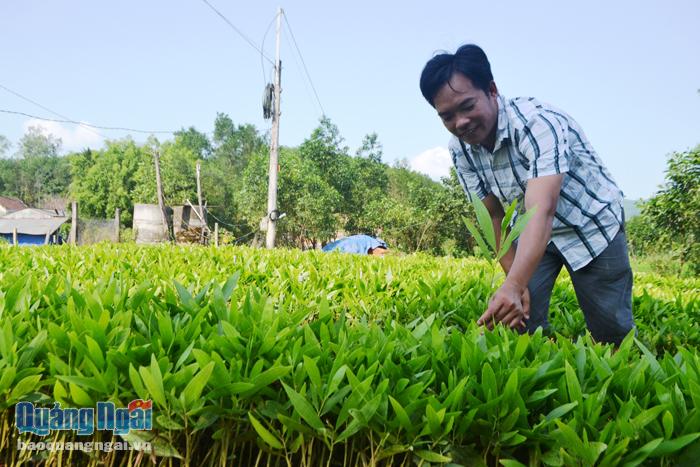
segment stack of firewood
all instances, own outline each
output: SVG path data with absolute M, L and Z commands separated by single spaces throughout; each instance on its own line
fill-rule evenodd
M 195 244 L 200 243 L 201 237 L 202 227 L 191 227 L 189 228 L 180 230 L 176 235 L 176 243 Z M 203 237 L 206 243 L 207 237 L 207 231 L 205 231 Z

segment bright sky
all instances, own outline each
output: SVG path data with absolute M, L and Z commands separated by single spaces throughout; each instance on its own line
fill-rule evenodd
M 445 150 L 449 135 L 419 92 L 418 79 L 425 62 L 438 50 L 454 51 L 462 43 L 475 42 L 487 52 L 499 91 L 506 97 L 533 96 L 563 109 L 577 119 L 628 198 L 649 197 L 663 181 L 666 157 L 672 151 L 684 151 L 700 143 L 700 1 L 674 1 L 500 2 L 450 1 L 291 1 L 280 3 L 264 0 L 242 2 L 208 0 L 259 48 L 272 60 L 275 52 L 274 15 L 282 6 L 325 113 L 334 121 L 354 154 L 365 133 L 378 132 L 386 163 L 408 158 L 414 168 L 435 177 L 446 173 L 450 163 Z M 97 125 L 148 130 L 175 130 L 191 126 L 210 133 L 217 112 L 225 112 L 237 123 L 252 123 L 265 132 L 270 126 L 262 117 L 261 98 L 265 81 L 273 77 L 269 63 L 213 11 L 201 0 L 121 0 L 117 2 L 86 0 L 38 1 L 3 2 L 0 12 L 0 84 L 65 117 Z M 281 50 L 283 64 L 280 144 L 294 147 L 310 135 L 322 113 L 303 70 L 287 25 L 283 22 Z M 130 132 L 98 130 L 98 134 L 79 126 L 44 122 L 40 125 L 62 139 L 65 151 L 101 146 L 103 138 L 121 138 Z M 0 87 L 0 108 L 50 118 L 58 117 Z M 27 117 L 0 113 L 0 133 L 16 144 L 28 126 L 39 124 Z M 148 136 L 131 133 L 138 142 Z

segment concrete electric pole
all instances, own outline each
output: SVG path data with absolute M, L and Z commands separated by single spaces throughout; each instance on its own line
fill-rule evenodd
M 274 100 L 272 118 L 271 141 L 269 171 L 268 202 L 266 240 L 266 247 L 269 249 L 274 248 L 276 233 L 276 222 L 278 219 L 279 213 L 277 209 L 277 191 L 278 169 L 279 131 L 280 105 L 281 81 L 280 40 L 281 18 L 283 12 L 281 8 L 278 9 L 276 27 L 276 50 L 275 67 Z

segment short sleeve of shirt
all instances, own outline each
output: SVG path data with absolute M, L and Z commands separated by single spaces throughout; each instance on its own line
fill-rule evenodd
M 569 170 L 567 157 L 569 145 L 567 138 L 568 130 L 567 123 L 552 113 L 539 112 L 532 115 L 523 129 L 523 134 L 520 139 L 519 150 L 530 162 L 528 178 L 533 178 L 564 173 Z
M 466 194 L 471 200 L 471 193 L 476 193 L 479 198 L 483 199 L 491 192 L 491 188 L 486 180 L 485 180 L 478 174 L 473 160 L 469 160 L 463 151 L 458 141 L 454 137 L 449 144 L 449 149 L 459 182 Z

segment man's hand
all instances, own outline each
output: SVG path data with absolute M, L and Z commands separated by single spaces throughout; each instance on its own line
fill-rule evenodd
M 485 324 L 489 330 L 493 329 L 493 325 L 499 322 L 512 328 L 519 327 L 525 327 L 525 321 L 529 319 L 530 311 L 530 296 L 527 287 L 523 287 L 506 280 L 491 298 L 489 302 L 489 306 L 484 314 L 478 319 L 477 324 L 481 325 Z

